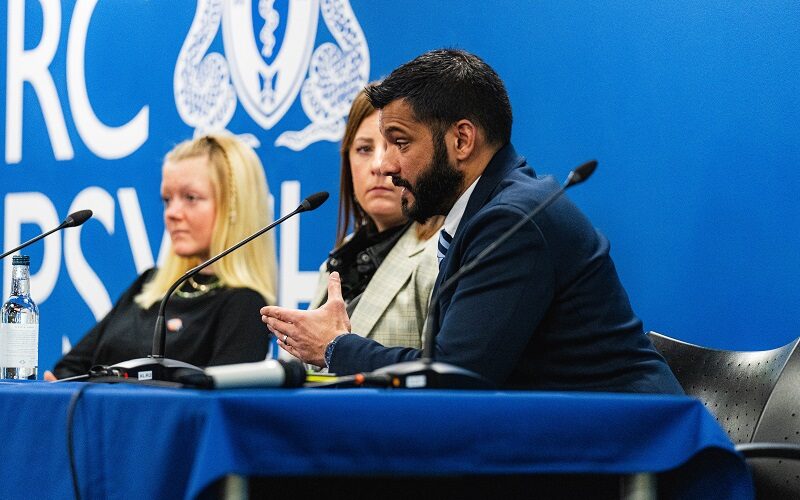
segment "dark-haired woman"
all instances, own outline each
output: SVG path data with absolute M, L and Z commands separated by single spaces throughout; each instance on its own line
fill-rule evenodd
M 379 169 L 385 148 L 378 124 L 378 114 L 362 91 L 353 102 L 341 147 L 341 161 L 339 218 L 336 245 L 321 269 L 319 285 L 310 308 L 314 308 L 326 302 L 328 277 L 334 270 L 340 273 L 343 295 L 353 330 L 386 346 L 420 347 L 424 323 L 427 316 L 428 302 L 438 271 L 435 236 L 443 218 L 436 218 L 423 225 L 410 221 L 402 214 L 400 189 L 392 184 L 391 178 L 380 174 Z

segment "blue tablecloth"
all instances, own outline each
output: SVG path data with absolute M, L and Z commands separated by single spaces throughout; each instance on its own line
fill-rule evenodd
M 752 488 L 746 466 L 714 419 L 698 401 L 686 397 L 572 393 L 349 390 L 236 390 L 211 392 L 126 385 L 92 384 L 77 405 L 73 427 L 78 476 L 83 498 L 191 498 L 228 472 L 249 475 L 424 475 L 566 473 L 604 473 L 665 472 L 671 497 L 751 498 Z M 66 440 L 66 414 L 70 397 L 81 387 L 81 383 L 0 383 L 0 442 L 4 458 L 0 464 L 0 498 L 44 497 L 64 498 L 72 495 Z

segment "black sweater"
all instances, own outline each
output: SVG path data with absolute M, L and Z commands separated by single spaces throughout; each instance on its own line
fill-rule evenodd
M 259 309 L 266 304 L 261 295 L 251 289 L 237 288 L 217 288 L 199 297 L 191 298 L 171 297 L 166 310 L 167 326 L 165 356 L 199 366 L 206 366 L 258 361 L 266 358 L 269 342 L 269 333 L 261 321 Z M 152 269 L 142 274 L 123 294 L 110 312 L 88 332 L 80 342 L 55 365 L 54 373 L 59 379 L 85 373 L 94 365 L 110 365 L 151 354 L 155 322 L 159 306 L 158 301 L 145 311 L 132 300 L 154 273 Z

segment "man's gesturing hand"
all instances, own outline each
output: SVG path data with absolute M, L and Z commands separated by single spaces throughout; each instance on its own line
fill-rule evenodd
M 274 306 L 268 306 L 261 308 L 262 321 L 266 324 L 268 329 L 276 336 L 279 346 L 303 361 L 318 366 L 325 366 L 325 350 L 328 344 L 337 336 L 343 333 L 350 332 L 351 326 L 342 295 L 340 278 L 338 272 L 332 272 L 329 278 L 327 302 L 318 309 L 305 311 Z

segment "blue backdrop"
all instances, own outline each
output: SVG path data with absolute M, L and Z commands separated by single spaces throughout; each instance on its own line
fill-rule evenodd
M 800 185 L 800 141 L 799 122 L 800 6 L 797 2 L 667 2 L 497 1 L 491 2 L 354 0 L 230 1 L 63 0 L 9 0 L 2 8 L 2 117 L 2 245 L 6 249 L 56 224 L 70 211 L 91 207 L 97 215 L 82 228 L 69 230 L 31 248 L 34 295 L 41 307 L 40 366 L 49 369 L 67 344 L 76 342 L 140 272 L 156 262 L 164 238 L 159 195 L 161 157 L 177 142 L 205 130 L 224 128 L 258 145 L 278 212 L 293 208 L 303 196 L 321 190 L 338 191 L 337 143 L 353 91 L 425 50 L 445 46 L 463 47 L 485 58 L 506 81 L 516 115 L 512 141 L 538 171 L 563 178 L 573 166 L 594 157 L 601 163 L 593 179 L 570 194 L 612 242 L 612 253 L 635 308 L 648 328 L 697 343 L 726 348 L 754 349 L 777 346 L 799 336 L 800 221 L 794 192 Z M 281 303 L 292 306 L 308 301 L 317 267 L 334 241 L 336 198 L 318 211 L 280 228 Z M 10 262 L 3 267 L 4 295 L 8 295 Z

